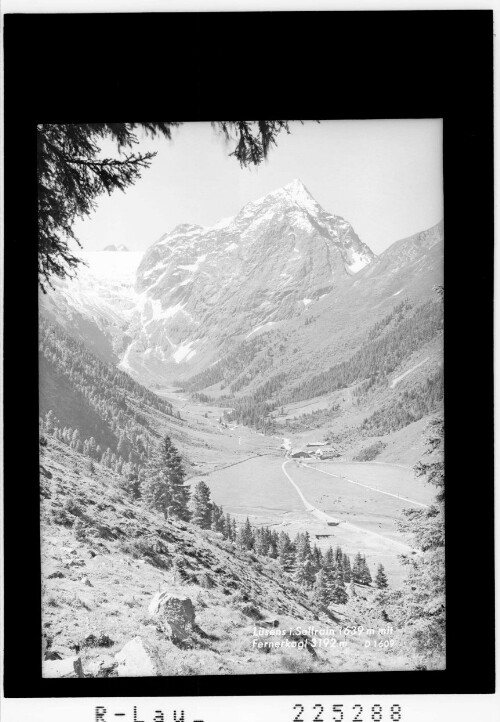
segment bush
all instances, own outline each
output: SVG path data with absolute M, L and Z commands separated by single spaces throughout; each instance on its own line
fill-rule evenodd
M 387 445 L 381 441 L 378 441 L 373 444 L 361 450 L 357 455 L 353 457 L 353 461 L 357 461 L 364 462 L 371 461 L 377 457 Z
M 283 655 L 280 661 L 281 667 L 290 672 L 295 673 L 309 673 L 314 671 L 314 668 L 311 664 L 308 659 L 302 656 L 287 656 Z
M 241 612 L 246 616 L 250 617 L 252 619 L 256 620 L 260 620 L 264 618 L 264 616 L 256 606 L 252 604 L 246 604 L 241 608 Z
M 72 526 L 74 520 L 73 520 L 63 508 L 59 507 L 56 507 L 51 509 L 50 516 L 51 519 L 55 524 L 68 527 Z
M 87 529 L 86 525 L 84 523 L 80 518 L 75 518 L 73 525 L 73 529 L 75 537 L 78 541 L 86 541 Z
M 75 500 L 74 498 L 70 496 L 65 501 L 63 505 L 63 509 L 68 513 L 79 517 L 83 514 L 83 510 Z
M 120 550 L 136 559 L 145 559 L 154 566 L 165 569 L 169 569 L 172 565 L 171 557 L 165 544 L 159 540 L 146 539 L 142 538 L 125 541 L 120 541 L 119 546 Z

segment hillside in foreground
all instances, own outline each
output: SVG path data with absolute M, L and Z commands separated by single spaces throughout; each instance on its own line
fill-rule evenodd
M 375 589 L 358 584 L 346 604 L 319 608 L 306 590 L 301 590 L 273 559 L 241 550 L 214 531 L 204 530 L 189 523 L 165 519 L 128 496 L 120 486 L 118 474 L 96 462 L 91 468 L 86 457 L 50 436 L 41 450 L 42 625 L 46 651 L 43 674 L 50 675 L 50 667 L 76 654 L 81 660 L 83 676 L 183 675 L 395 670 L 413 668 L 401 633 L 395 629 L 390 638 L 377 636 L 380 631 L 389 627 Z M 191 599 L 194 617 L 187 632 L 172 633 L 148 609 L 156 594 L 163 590 L 171 596 Z M 302 647 L 257 648 L 253 640 L 302 641 Z M 365 648 L 366 628 L 373 628 L 382 648 Z M 312 629 L 329 629 L 330 644 L 319 646 Z M 268 636 L 275 630 L 288 630 L 284 637 Z M 289 634 L 299 626 L 301 637 Z M 131 651 L 135 667 L 126 655 Z

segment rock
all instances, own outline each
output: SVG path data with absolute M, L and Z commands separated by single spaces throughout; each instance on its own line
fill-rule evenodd
M 202 588 L 209 589 L 213 588 L 215 585 L 214 581 L 208 573 L 202 572 L 196 576 L 196 581 Z
M 88 662 L 85 666 L 85 676 L 104 678 L 104 677 L 117 676 L 116 668 L 118 667 L 119 662 L 112 657 L 105 655 L 107 656 L 98 657 Z
M 258 608 L 252 604 L 246 604 L 241 608 L 241 612 L 245 615 L 255 620 L 262 620 L 262 615 Z
M 91 587 L 93 587 L 93 585 L 90 581 L 89 578 L 84 576 L 83 578 L 82 576 L 82 580 L 86 586 Z
M 44 660 L 42 664 L 42 677 L 47 678 L 69 678 L 84 677 L 81 659 L 78 655 L 60 660 Z
M 82 559 L 73 559 L 73 560 L 69 562 L 69 566 L 85 566 L 86 562 Z
M 137 636 L 125 645 L 121 651 L 114 656 L 118 664 L 116 668 L 116 672 L 119 677 L 148 677 L 161 675 L 161 668 L 159 662 L 159 656 L 156 650 L 149 645 L 147 645 L 141 637 Z
M 65 576 L 60 570 L 56 570 L 48 575 L 48 579 L 60 578 L 64 578 Z
M 163 621 L 161 624 L 161 631 L 169 638 L 174 642 L 185 641 L 188 637 L 188 635 L 184 629 L 180 626 L 174 622 Z
M 195 613 L 193 604 L 190 598 L 185 596 L 171 593 L 167 590 L 156 593 L 148 608 L 149 614 L 153 617 L 160 617 L 170 623 L 174 623 L 183 629 L 188 625 L 193 625 L 195 621 Z
M 257 625 L 258 627 L 267 628 L 275 628 L 279 627 L 279 620 L 275 619 L 264 619 L 260 621 L 259 621 Z
M 86 636 L 79 644 L 79 648 L 90 647 L 109 647 L 113 645 L 114 641 L 108 636 L 102 632 L 96 633 L 98 634 L 91 633 Z
M 47 661 L 61 660 L 62 656 L 59 652 L 55 651 L 46 651 L 44 655 L 44 659 Z

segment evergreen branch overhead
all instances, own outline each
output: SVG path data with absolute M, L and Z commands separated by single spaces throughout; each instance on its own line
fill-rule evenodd
M 73 276 L 82 260 L 70 250 L 69 244 L 74 241 L 81 249 L 81 244 L 73 231 L 74 221 L 88 217 L 96 208 L 98 197 L 104 193 L 110 194 L 115 190 L 125 191 L 141 177 L 141 171 L 149 167 L 156 154 L 152 151 L 143 154 L 125 153 L 139 144 L 138 131 L 150 138 L 162 137 L 172 141 L 172 129 L 181 126 L 179 121 L 165 122 L 64 124 L 39 124 L 37 129 L 38 193 L 38 259 L 39 285 L 44 293 L 53 286 L 54 277 L 63 279 Z M 227 142 L 236 140 L 236 147 L 229 155 L 236 157 L 242 167 L 260 164 L 267 156 L 272 145 L 276 145 L 276 136 L 283 131 L 290 134 L 289 121 L 276 120 L 272 121 L 216 121 L 211 125 L 223 134 Z M 98 158 L 103 140 L 114 141 L 120 158 Z

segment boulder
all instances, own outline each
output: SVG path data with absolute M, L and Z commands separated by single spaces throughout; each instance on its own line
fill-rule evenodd
M 55 570 L 57 571 L 54 571 L 48 575 L 48 579 L 60 578 L 64 578 L 66 576 L 59 570 Z
M 102 632 L 97 632 L 97 634 L 89 633 L 83 640 L 79 642 L 79 648 L 92 647 L 108 647 L 113 646 L 114 642 L 109 636 Z
M 257 625 L 258 627 L 267 628 L 275 628 L 279 627 L 279 620 L 275 619 L 264 619 L 260 621 L 259 621 Z
M 148 608 L 149 613 L 152 617 L 161 619 L 179 626 L 182 629 L 189 625 L 193 625 L 195 621 L 195 613 L 193 604 L 190 598 L 167 591 L 161 591 L 155 595 Z
M 140 637 L 137 636 L 126 644 L 120 652 L 115 655 L 115 659 L 117 663 L 116 672 L 119 677 L 142 677 L 161 676 L 161 671 L 158 653 Z
M 46 651 L 44 654 L 44 660 L 47 661 L 62 660 L 62 656 L 59 652 L 55 651 Z
M 163 621 L 161 624 L 161 631 L 170 639 L 175 643 L 180 642 L 184 642 L 189 636 L 183 627 L 180 626 L 174 622 Z
M 86 663 L 85 668 L 85 675 L 89 677 L 94 677 L 103 678 L 112 676 L 116 676 L 116 669 L 119 663 L 117 660 L 110 656 L 106 655 L 95 658 Z
M 264 617 L 259 610 L 255 605 L 251 604 L 246 604 L 241 607 L 241 611 L 244 615 L 249 617 L 255 620 L 260 620 Z
M 210 589 L 214 587 L 215 583 L 211 576 L 207 572 L 203 572 L 196 575 L 196 581 L 199 586 L 206 589 Z
M 81 658 L 77 656 L 74 656 L 59 660 L 44 660 L 42 664 L 42 677 L 47 678 L 69 678 L 84 677 L 82 666 Z

